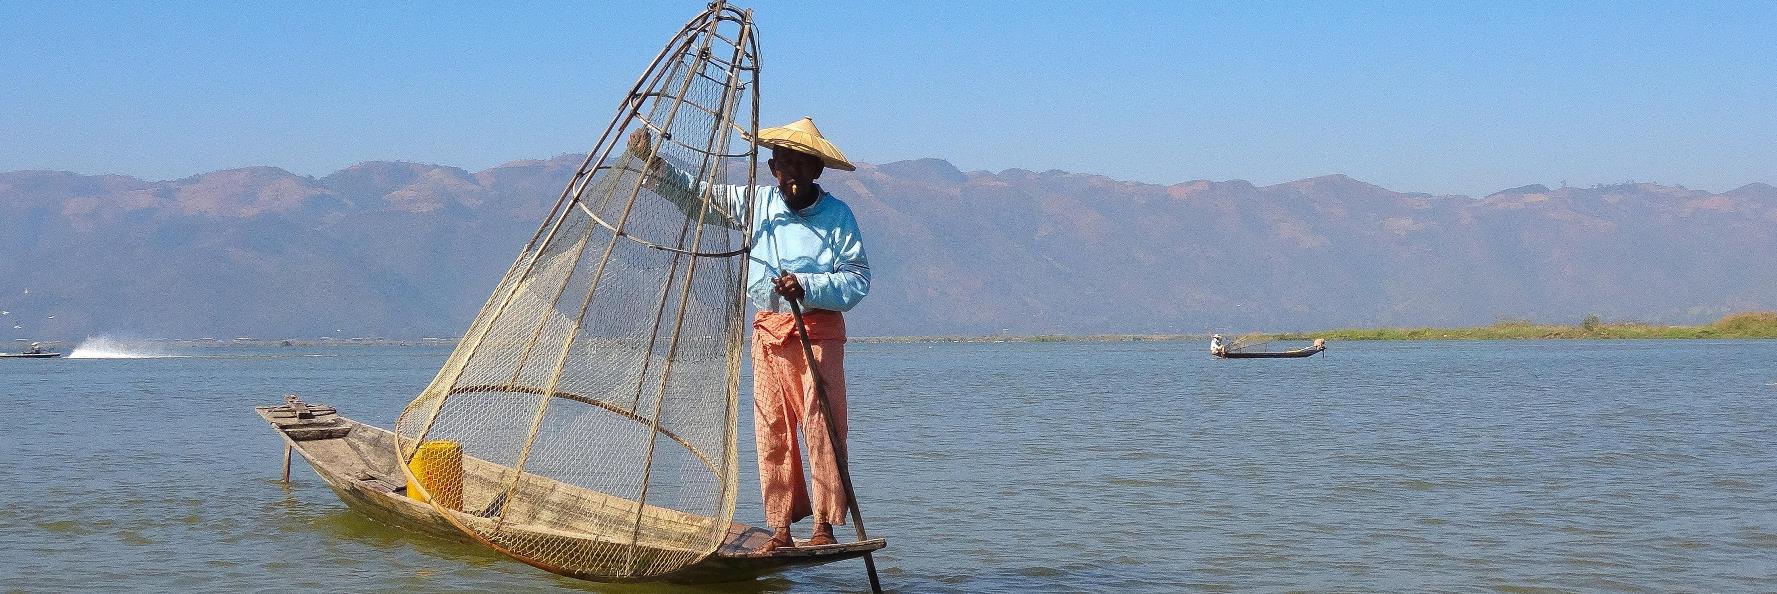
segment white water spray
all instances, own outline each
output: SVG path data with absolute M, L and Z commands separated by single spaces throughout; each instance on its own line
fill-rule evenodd
M 66 356 L 70 359 L 129 359 L 175 357 L 183 356 L 172 353 L 163 345 L 154 344 L 146 340 L 122 338 L 101 335 L 94 337 L 90 337 L 83 341 Z

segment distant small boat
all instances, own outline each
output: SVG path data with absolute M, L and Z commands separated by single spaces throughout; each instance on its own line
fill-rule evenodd
M 38 353 L 0 353 L 0 358 L 18 358 L 41 359 L 62 357 L 63 353 L 57 352 L 42 352 Z
M 1311 346 L 1303 348 L 1285 351 L 1267 351 L 1251 352 L 1235 350 L 1212 351 L 1213 355 L 1219 358 L 1237 359 L 1246 358 L 1306 358 L 1324 352 L 1326 348 L 1324 339 L 1316 339 Z

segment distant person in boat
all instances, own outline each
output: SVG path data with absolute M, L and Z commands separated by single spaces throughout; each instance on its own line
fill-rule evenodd
M 34 355 L 43 353 L 40 342 L 32 342 L 29 346 L 28 350 L 25 351 L 24 354 Z
M 1210 344 L 1210 352 L 1214 355 L 1220 355 L 1225 353 L 1225 347 L 1222 336 L 1219 334 L 1213 334 Z
M 835 430 L 842 444 L 848 428 L 843 360 L 846 331 L 843 313 L 857 305 L 869 291 L 871 274 L 857 222 L 850 208 L 816 182 L 826 168 L 854 171 L 843 154 L 823 137 L 810 118 L 784 126 L 759 130 L 755 143 L 772 150 L 767 165 L 777 184 L 755 187 L 748 286 L 750 298 L 758 309 L 753 321 L 754 420 L 761 488 L 767 522 L 775 531 L 760 553 L 794 546 L 790 526 L 812 514 L 816 522 L 808 545 L 836 544 L 831 526 L 844 523 L 848 502 L 825 425 L 815 401 L 816 394 L 787 299 L 800 299 L 817 369 L 824 381 Z M 654 154 L 652 134 L 640 129 L 629 136 L 629 152 L 646 161 L 649 186 L 693 216 L 702 209 L 697 181 Z M 726 210 L 704 220 L 739 228 L 746 189 L 742 186 L 714 187 L 714 207 Z M 809 452 L 809 466 L 813 480 L 812 503 L 798 450 L 798 428 Z
M 1325 350 L 1325 339 L 1315 339 L 1312 344 L 1311 348 Z

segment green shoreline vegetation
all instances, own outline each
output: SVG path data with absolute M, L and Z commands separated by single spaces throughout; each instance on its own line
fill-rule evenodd
M 1729 314 L 1712 323 L 1700 325 L 1669 325 L 1634 322 L 1606 322 L 1594 314 L 1573 325 L 1539 323 L 1523 320 L 1503 320 L 1490 325 L 1471 327 L 1354 328 L 1307 332 L 1265 333 L 1242 335 L 1246 339 L 1300 341 L 1317 339 L 1336 340 L 1548 340 L 1571 339 L 1777 339 L 1777 311 L 1757 311 Z M 920 343 L 943 342 L 981 343 L 1004 342 L 1111 342 L 1200 340 L 1207 338 L 1208 334 L 1151 334 L 1063 335 L 1049 334 L 1030 336 L 948 336 L 852 337 L 850 341 L 866 343 Z
M 1270 338 L 1277 340 L 1306 340 L 1319 338 L 1330 340 L 1506 340 L 1579 339 L 1766 339 L 1777 338 L 1777 312 L 1762 311 L 1729 314 L 1710 324 L 1685 326 L 1651 324 L 1636 322 L 1605 322 L 1595 315 L 1588 316 L 1576 325 L 1543 324 L 1522 320 L 1503 320 L 1487 326 L 1448 328 L 1423 327 L 1411 328 L 1367 328 L 1339 329 L 1315 332 L 1268 334 Z

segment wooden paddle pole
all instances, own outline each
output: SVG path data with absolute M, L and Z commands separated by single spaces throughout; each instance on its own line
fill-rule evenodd
M 817 366 L 800 304 L 798 299 L 786 297 L 791 309 L 807 366 L 812 377 L 817 398 L 816 403 L 825 421 L 825 429 L 834 453 L 836 466 L 840 476 L 842 485 L 847 496 L 848 506 L 859 541 L 868 539 L 850 475 L 847 448 L 836 427 L 827 398 L 826 384 Z M 881 594 L 882 590 L 872 554 L 867 552 L 864 557 L 872 592 L 876 594 Z

